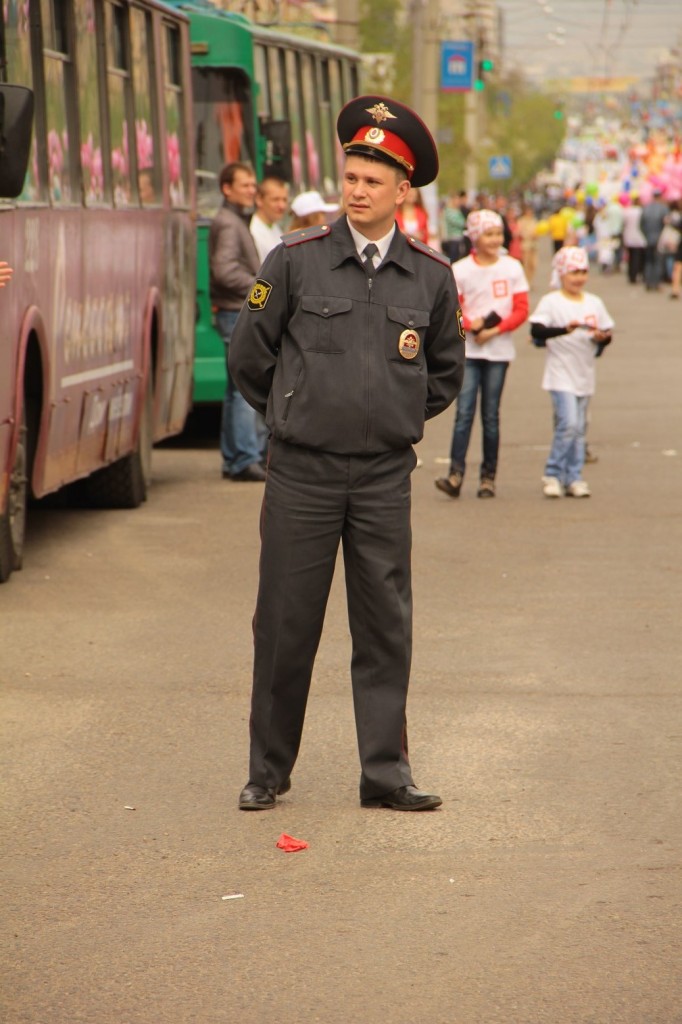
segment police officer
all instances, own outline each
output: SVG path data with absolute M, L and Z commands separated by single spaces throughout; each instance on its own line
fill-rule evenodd
M 449 259 L 396 229 L 395 214 L 411 187 L 425 185 L 438 175 L 438 158 L 434 142 L 424 123 L 406 106 L 383 96 L 363 96 L 348 103 L 338 116 L 337 131 L 346 155 L 343 188 L 344 215 L 333 223 L 290 233 L 266 260 L 240 314 L 231 342 L 229 369 L 246 400 L 265 416 L 271 435 L 261 526 L 260 580 L 254 624 L 255 655 L 250 729 L 251 739 L 249 780 L 239 797 L 242 810 L 272 809 L 278 795 L 287 791 L 300 742 L 308 693 L 339 544 L 343 547 L 352 654 L 351 675 L 361 771 L 361 806 L 420 812 L 440 806 L 442 798 L 416 789 L 408 759 L 405 714 L 412 646 L 410 475 L 417 461 L 412 445 L 421 439 L 425 420 L 449 407 L 461 387 L 464 363 L 461 313 Z

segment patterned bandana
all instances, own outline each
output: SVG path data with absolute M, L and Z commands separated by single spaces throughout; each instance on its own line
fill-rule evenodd
M 471 212 L 467 217 L 465 233 L 470 239 L 474 246 L 478 238 L 486 231 L 496 228 L 503 228 L 503 221 L 499 214 L 491 210 L 485 209 Z
M 553 259 L 552 264 L 552 273 L 550 283 L 550 288 L 557 289 L 561 286 L 561 278 L 566 274 L 578 270 L 589 270 L 589 261 L 587 251 L 577 246 L 565 246 L 558 250 Z

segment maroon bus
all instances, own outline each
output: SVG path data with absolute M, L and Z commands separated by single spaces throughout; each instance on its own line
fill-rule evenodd
M 134 508 L 147 498 L 152 443 L 182 430 L 191 401 L 195 308 L 195 201 L 192 159 L 189 37 L 187 19 L 179 12 L 153 0 L 4 0 L 0 6 L 0 140 L 4 139 L 2 119 L 11 115 L 11 86 L 24 86 L 33 93 L 33 134 L 26 175 L 14 191 L 6 183 L 11 146 L 0 152 L 0 260 L 14 268 L 12 280 L 0 289 L 0 582 L 22 564 L 27 503 L 75 481 L 79 498 L 93 505 Z

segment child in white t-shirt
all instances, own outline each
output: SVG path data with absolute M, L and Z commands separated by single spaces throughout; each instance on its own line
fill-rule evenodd
M 496 212 L 485 209 L 472 212 L 467 218 L 466 231 L 474 250 L 453 265 L 463 314 L 463 323 L 466 333 L 464 382 L 457 400 L 456 415 L 450 457 L 450 474 L 435 480 L 436 487 L 454 499 L 459 496 L 465 470 L 466 458 L 478 397 L 480 391 L 483 448 L 478 495 L 481 499 L 494 497 L 499 445 L 499 409 L 507 368 L 516 355 L 512 332 L 528 318 L 528 286 L 521 262 L 501 251 L 504 236 L 502 219 Z
M 554 258 L 551 286 L 555 289 L 541 298 L 530 318 L 532 340 L 536 346 L 547 348 L 542 388 L 550 392 L 554 410 L 554 435 L 542 482 L 544 495 L 554 499 L 564 494 L 581 498 L 590 496 L 589 485 L 581 478 L 585 457 L 585 437 L 587 406 L 595 388 L 595 360 L 611 341 L 614 322 L 599 297 L 583 290 L 589 269 L 588 257 L 584 249 L 570 246 L 559 249 Z

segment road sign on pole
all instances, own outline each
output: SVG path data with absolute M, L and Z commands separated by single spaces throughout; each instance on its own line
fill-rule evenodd
M 466 41 L 445 41 L 441 43 L 441 91 L 451 91 L 460 92 L 469 91 L 473 88 L 474 68 L 474 42 Z
M 512 176 L 512 161 L 510 156 L 506 155 L 497 155 L 489 158 L 489 176 L 494 179 L 506 179 Z

